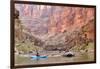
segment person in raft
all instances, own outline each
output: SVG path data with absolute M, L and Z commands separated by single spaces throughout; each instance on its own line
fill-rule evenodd
M 36 56 L 40 56 L 38 52 L 38 50 L 36 50 Z
M 37 52 L 36 56 L 40 56 L 38 52 Z

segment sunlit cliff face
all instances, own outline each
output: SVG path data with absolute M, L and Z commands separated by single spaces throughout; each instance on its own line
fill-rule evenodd
M 23 24 L 28 28 L 34 33 L 38 35 L 39 34 L 43 35 L 48 34 L 63 33 L 64 31 L 71 32 L 76 31 L 74 30 L 79 30 L 84 26 L 88 27 L 86 33 L 88 36 L 88 38 L 93 38 L 94 36 L 94 11 L 95 13 L 94 8 L 90 8 L 76 7 L 69 7 L 65 6 L 67 7 L 61 6 L 62 7 L 56 6 L 50 6 L 44 5 L 46 6 L 40 5 L 36 5 L 20 4 L 16 4 L 15 7 L 20 13 L 20 20 L 22 20 Z

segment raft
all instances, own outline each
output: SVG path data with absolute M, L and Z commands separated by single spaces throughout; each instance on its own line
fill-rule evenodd
M 76 55 L 72 52 L 68 52 L 62 55 L 65 57 L 72 57 Z
M 32 56 L 30 57 L 34 60 L 41 59 L 47 59 L 49 57 L 47 56 Z

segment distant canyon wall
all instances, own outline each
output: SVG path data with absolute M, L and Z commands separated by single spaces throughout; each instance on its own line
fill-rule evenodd
M 15 10 L 16 9 L 19 11 L 20 15 L 20 19 L 22 19 L 23 25 L 24 25 L 34 33 L 37 34 L 43 34 L 41 35 L 48 34 L 54 34 L 59 33 L 68 32 L 70 33 L 74 31 L 78 31 L 82 30 L 83 27 L 85 30 L 86 35 L 87 33 L 88 38 L 90 38 L 94 39 L 94 32 L 95 32 L 94 28 L 95 20 L 94 21 L 95 17 L 94 19 L 95 14 L 93 13 L 95 13 L 94 8 L 77 7 L 73 7 L 61 6 L 50 6 L 36 5 L 20 4 L 16 4 L 15 6 Z

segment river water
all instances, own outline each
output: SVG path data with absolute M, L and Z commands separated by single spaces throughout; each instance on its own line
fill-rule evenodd
M 94 53 L 82 53 L 84 54 L 80 54 L 73 57 L 65 57 L 61 56 L 57 57 L 48 57 L 47 59 L 33 60 L 31 60 L 33 59 L 29 57 L 25 57 L 17 55 L 15 57 L 15 63 L 16 67 L 18 65 L 32 65 L 45 64 L 59 63 L 65 63 L 78 62 L 83 62 L 94 61 Z

